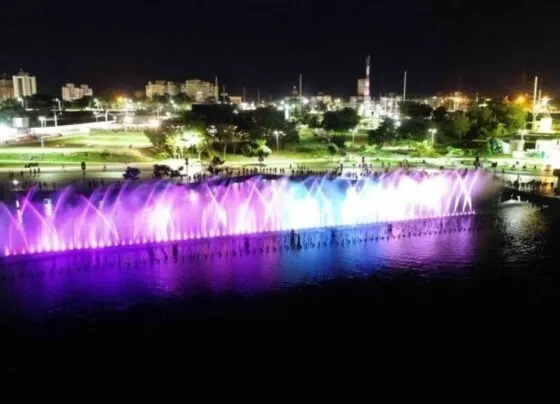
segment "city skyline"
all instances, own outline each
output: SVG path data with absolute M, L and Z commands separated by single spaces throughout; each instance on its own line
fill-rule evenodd
M 163 21 L 149 18 L 154 7 L 125 0 L 110 3 L 102 0 L 89 10 L 87 16 L 69 29 L 64 22 L 78 11 L 76 5 L 65 0 L 52 4 L 42 0 L 29 0 L 25 3 L 7 5 L 8 12 L 15 18 L 0 28 L 3 40 L 0 44 L 0 71 L 12 74 L 20 70 L 31 71 L 41 80 L 39 92 L 54 93 L 66 82 L 85 82 L 100 91 L 132 91 L 142 89 L 149 80 L 181 81 L 192 78 L 211 80 L 217 75 L 230 93 L 239 94 L 245 86 L 248 98 L 260 88 L 262 97 L 276 97 L 289 92 L 298 82 L 298 74 L 304 74 L 304 92 L 309 94 L 324 93 L 348 96 L 356 94 L 356 79 L 363 77 L 363 60 L 369 53 L 372 59 L 371 94 L 377 98 L 380 93 L 401 92 L 403 71 L 408 70 L 409 94 L 423 94 L 460 89 L 467 91 L 500 94 L 530 89 L 533 75 L 543 78 L 542 86 L 552 93 L 560 89 L 560 77 L 556 73 L 558 47 L 553 30 L 552 14 L 535 10 L 525 1 L 509 4 L 456 1 L 450 4 L 435 1 L 368 4 L 350 1 L 343 4 L 279 2 L 271 1 L 266 7 L 250 0 L 233 4 L 217 1 L 209 5 L 189 4 L 165 0 L 156 9 L 165 15 Z M 515 22 L 521 22 L 522 29 L 515 28 Z M 25 30 L 17 21 L 26 21 Z

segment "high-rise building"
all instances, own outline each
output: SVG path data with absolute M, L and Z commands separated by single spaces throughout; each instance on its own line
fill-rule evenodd
M 361 97 L 363 97 L 365 92 L 366 83 L 366 79 L 365 78 L 362 78 L 358 79 L 357 91 L 357 95 Z
M 30 76 L 27 72 L 20 71 L 17 75 L 13 76 L 13 80 L 14 98 L 20 98 L 30 96 L 37 93 L 36 78 L 35 76 Z
M 72 101 L 80 99 L 86 96 L 92 96 L 93 92 L 91 88 L 88 87 L 88 85 L 83 84 L 77 87 L 72 83 L 67 83 L 62 89 L 62 99 L 65 101 Z
M 174 96 L 180 93 L 180 87 L 177 83 L 170 81 L 158 80 L 154 82 L 149 81 L 145 88 L 147 98 L 151 98 L 156 95 L 169 95 Z
M 160 80 L 153 82 L 149 81 L 145 88 L 147 98 L 151 98 L 156 95 L 161 95 L 165 94 L 166 82 L 162 80 Z
M 4 75 L 0 76 L 0 100 L 5 100 L 9 99 L 14 98 L 14 90 L 13 81 L 6 76 L 7 75 Z
M 216 93 L 216 87 L 213 83 L 196 79 L 186 80 L 184 85 L 182 85 L 181 91 L 186 94 L 192 100 L 196 102 L 203 102 L 207 99 L 211 97 L 215 97 Z
M 370 56 L 368 55 L 366 59 L 366 75 L 365 79 L 359 79 L 363 81 L 363 102 L 360 111 L 361 116 L 369 118 L 372 114 L 372 109 L 370 91 Z M 360 80 L 358 83 L 358 92 L 360 92 Z
M 180 93 L 181 85 L 174 82 L 168 81 L 166 87 L 166 93 L 170 95 L 171 96 L 175 96 L 179 94 Z

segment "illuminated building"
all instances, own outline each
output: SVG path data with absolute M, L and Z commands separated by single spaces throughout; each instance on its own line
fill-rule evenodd
M 92 96 L 93 92 L 91 88 L 88 87 L 88 85 L 83 84 L 77 87 L 72 83 L 68 83 L 62 87 L 62 99 L 65 101 L 71 101 L 80 99 L 86 96 Z
M 455 91 L 448 94 L 439 94 L 430 98 L 424 99 L 423 102 L 429 105 L 434 109 L 441 107 L 445 107 L 449 112 L 457 111 L 461 111 L 466 112 L 471 102 L 471 100 L 467 95 L 460 91 Z
M 167 95 L 174 96 L 180 93 L 180 89 L 179 85 L 174 82 L 170 81 L 159 80 L 154 82 L 149 81 L 145 88 L 146 95 L 149 99 L 156 95 Z
M 363 102 L 360 109 L 360 115 L 365 118 L 368 118 L 372 116 L 372 109 L 370 91 L 370 56 L 368 55 L 366 59 L 366 76 L 363 80 L 364 80 L 363 85 Z M 357 89 L 360 90 L 360 88 Z
M 10 79 L 5 75 L 1 76 L 0 77 L 0 100 L 5 100 L 9 99 L 14 98 L 14 90 L 13 81 Z
M 37 93 L 36 78 L 35 76 L 30 76 L 27 72 L 20 71 L 18 74 L 13 76 L 13 80 L 14 98 L 21 98 L 29 96 Z
M 357 91 L 357 95 L 361 97 L 365 96 L 364 95 L 366 83 L 366 79 L 364 78 L 360 78 L 359 80 L 358 78 Z
M 209 98 L 216 96 L 217 89 L 215 84 L 210 82 L 204 81 L 197 79 L 190 80 L 186 80 L 185 83 L 181 87 L 181 92 L 186 94 L 192 100 L 198 102 L 203 102 Z
M 228 96 L 230 104 L 239 105 L 242 103 L 242 97 L 238 96 L 231 96 L 230 94 L 229 98 Z

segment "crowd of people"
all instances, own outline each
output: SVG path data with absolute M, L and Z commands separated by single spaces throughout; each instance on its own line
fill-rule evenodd
M 521 182 L 519 175 L 515 181 L 508 180 L 504 180 L 504 185 L 507 187 L 522 191 L 534 193 L 543 193 L 552 192 L 554 189 L 554 182 L 552 181 L 533 180 Z
M 320 170 L 304 164 L 290 164 L 288 168 L 262 165 L 236 168 L 230 167 L 217 168 L 189 175 L 181 175 L 177 178 L 168 178 L 180 184 L 184 183 L 203 182 L 217 177 L 224 178 L 233 178 L 257 175 L 286 176 L 299 178 L 309 176 L 319 176 L 342 177 L 353 180 L 364 178 L 376 178 L 381 175 L 396 170 L 410 170 L 410 165 L 406 159 L 397 163 L 385 162 L 378 159 L 373 163 L 367 163 L 363 157 L 360 163 L 352 163 L 347 165 L 341 163 L 331 170 Z M 119 187 L 124 180 L 98 179 L 90 179 L 84 169 L 82 179 L 69 181 L 62 178 L 57 182 L 40 180 L 41 170 L 37 163 L 37 167 L 22 170 L 18 173 L 12 171 L 8 171 L 8 181 L 3 183 L 4 190 L 27 191 L 32 188 L 49 191 L 56 190 L 68 185 L 87 190 L 110 185 Z M 504 186 L 528 192 L 541 192 L 545 193 L 552 192 L 554 188 L 554 182 L 542 181 L 541 179 L 521 182 L 519 178 L 514 181 L 505 179 L 505 173 L 502 169 L 501 181 Z M 514 164 L 511 168 L 517 168 L 520 164 Z M 420 171 L 427 175 L 426 168 Z M 442 165 L 437 172 L 445 169 Z M 463 167 L 462 171 L 469 171 Z M 499 178 L 496 173 L 494 178 Z M 476 163 L 473 169 L 477 169 Z

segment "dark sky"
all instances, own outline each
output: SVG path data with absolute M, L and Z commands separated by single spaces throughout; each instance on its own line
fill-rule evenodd
M 505 2 L 470 0 L 424 1 L 420 0 L 366 1 L 248 0 L 214 1 L 162 0 L 151 2 L 124 0 L 97 0 L 88 2 L 77 0 L 18 0 L 2 6 L 0 32 L 0 72 L 11 74 L 22 68 L 37 75 L 39 92 L 57 93 L 64 82 L 88 83 L 97 91 L 104 89 L 142 89 L 147 80 L 182 80 L 195 77 L 211 80 L 217 74 L 230 92 L 240 94 L 244 84 L 250 97 L 259 86 L 263 94 L 279 95 L 288 92 L 297 81 L 297 75 L 303 72 L 305 92 L 322 91 L 336 95 L 353 95 L 356 90 L 356 79 L 363 75 L 364 58 L 369 53 L 372 57 L 372 85 L 375 96 L 380 92 L 401 91 L 402 71 L 409 71 L 409 93 L 421 94 L 450 90 L 459 85 L 464 89 L 487 94 L 499 94 L 530 86 L 531 76 L 539 74 L 548 93 L 560 90 L 560 7 L 520 0 Z

